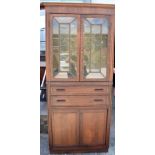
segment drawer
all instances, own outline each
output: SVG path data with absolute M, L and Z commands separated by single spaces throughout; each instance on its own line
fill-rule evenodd
M 72 87 L 74 86 L 70 87 L 71 86 L 67 87 L 62 87 L 58 86 L 60 87 L 51 87 L 51 94 L 54 95 L 84 95 L 95 94 L 100 95 L 107 94 L 108 92 L 108 86 L 92 86 L 94 87 L 90 86 L 76 86 Z
M 107 99 L 108 96 L 51 96 L 51 106 L 93 106 L 102 105 L 106 105 L 108 100 Z

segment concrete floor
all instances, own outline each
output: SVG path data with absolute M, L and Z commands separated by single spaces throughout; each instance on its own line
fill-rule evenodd
M 80 153 L 82 154 L 78 153 L 75 153 L 74 155 L 115 155 L 115 103 L 114 105 L 115 100 L 113 97 L 113 103 L 112 118 L 111 128 L 110 135 L 110 144 L 109 151 L 106 153 Z M 40 155 L 50 155 L 48 147 L 48 134 L 40 134 Z M 73 153 L 71 154 L 63 154 L 66 155 L 72 155 L 74 154 Z M 57 154 L 53 154 L 51 155 L 55 155 Z

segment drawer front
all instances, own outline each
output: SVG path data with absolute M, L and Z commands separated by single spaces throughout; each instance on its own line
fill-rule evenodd
M 84 95 L 95 94 L 99 95 L 108 94 L 108 86 L 94 86 L 96 87 L 92 86 L 94 87 L 88 86 L 73 86 L 75 87 L 71 86 L 73 87 L 51 87 L 51 94 L 54 95 Z
M 107 105 L 107 96 L 51 96 L 51 106 L 92 106 L 103 105 Z

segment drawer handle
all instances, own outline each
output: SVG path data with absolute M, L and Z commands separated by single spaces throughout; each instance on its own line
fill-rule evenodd
M 67 100 L 63 99 L 57 99 L 57 102 L 65 102 Z
M 97 91 L 103 91 L 105 89 L 99 88 L 97 88 L 93 90 Z
M 94 99 L 95 102 L 99 102 L 103 101 L 103 99 Z
M 57 91 L 64 91 L 66 90 L 62 88 L 58 88 L 58 89 L 55 90 Z

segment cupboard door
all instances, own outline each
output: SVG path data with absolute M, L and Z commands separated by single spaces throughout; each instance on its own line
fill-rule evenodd
M 105 145 L 106 136 L 107 118 L 107 110 L 88 110 L 80 113 L 80 144 L 83 145 L 89 146 L 90 145 Z
M 82 37 L 81 41 L 82 51 L 82 71 L 81 80 L 88 81 L 99 80 L 103 81 L 108 79 L 108 62 L 109 62 L 108 58 L 109 54 L 110 28 L 110 20 L 108 16 L 95 16 L 91 15 L 93 16 L 82 16 L 82 31 L 81 29 Z
M 51 15 L 51 19 L 50 38 L 50 43 L 51 59 L 50 57 L 51 63 L 51 70 L 52 80 L 57 81 L 68 81 L 66 80 L 73 81 L 77 81 L 79 77 L 79 51 L 79 16 L 73 15 L 65 15 L 62 14 L 58 15 Z
M 60 111 L 60 110 L 58 111 L 53 111 L 52 114 L 52 134 L 53 146 L 74 146 L 78 145 L 79 141 L 78 143 L 79 136 L 78 132 L 79 120 L 78 113 L 75 111 L 70 111 L 64 110 Z

